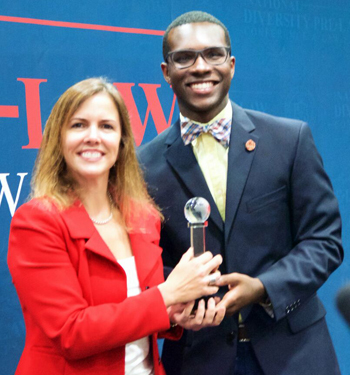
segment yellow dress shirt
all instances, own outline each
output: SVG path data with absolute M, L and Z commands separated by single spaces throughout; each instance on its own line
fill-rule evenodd
M 209 133 L 202 133 L 191 144 L 195 156 L 203 174 L 212 196 L 216 204 L 222 218 L 225 222 L 226 192 L 227 179 L 228 157 L 229 147 L 226 148 L 220 143 Z M 209 124 L 221 118 L 232 119 L 232 107 L 229 100 L 225 107 L 217 116 L 207 123 L 199 123 L 192 120 L 191 121 L 202 126 Z M 180 119 L 183 120 L 183 116 L 180 112 Z

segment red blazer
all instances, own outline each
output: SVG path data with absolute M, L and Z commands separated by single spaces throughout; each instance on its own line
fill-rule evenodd
M 134 230 L 129 236 L 135 260 L 142 293 L 134 297 L 127 298 L 126 275 L 95 228 L 83 206 L 77 202 L 66 211 L 59 211 L 53 206 L 50 210 L 39 200 L 33 200 L 19 207 L 14 216 L 11 225 L 8 258 L 8 264 L 22 307 L 26 328 L 26 339 L 24 349 L 15 375 L 75 375 L 84 374 L 115 375 L 124 374 L 125 344 L 148 335 L 152 336 L 151 345 L 155 374 L 164 374 L 157 347 L 157 332 L 169 330 L 169 320 L 162 296 L 156 286 L 163 281 L 163 268 L 159 243 L 160 220 L 150 215 L 139 220 Z M 164 335 L 176 338 L 182 333 L 177 330 Z

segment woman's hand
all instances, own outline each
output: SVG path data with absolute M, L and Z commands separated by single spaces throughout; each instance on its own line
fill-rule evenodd
M 220 272 L 216 271 L 222 262 L 222 258 L 221 255 L 213 256 L 209 251 L 197 257 L 193 257 L 193 250 L 191 247 L 182 257 L 180 261 L 170 274 L 165 282 L 157 286 L 158 287 L 163 297 L 166 306 L 168 307 L 175 304 L 184 303 L 195 300 L 203 296 L 215 294 L 218 290 L 218 286 L 213 285 L 220 276 Z
M 193 309 L 195 301 L 189 302 L 185 304 L 180 304 L 174 305 L 168 308 L 168 312 L 170 321 L 177 324 L 183 328 L 192 330 L 197 331 L 205 327 L 211 327 L 219 325 L 223 319 L 225 315 L 226 310 L 224 306 L 217 307 L 215 298 L 210 298 L 207 303 L 207 305 L 205 308 L 205 302 L 203 299 L 199 301 L 197 309 L 194 313 Z

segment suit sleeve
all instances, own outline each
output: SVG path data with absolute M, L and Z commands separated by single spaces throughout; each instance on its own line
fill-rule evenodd
M 341 243 L 341 221 L 337 201 L 334 195 L 330 181 L 324 170 L 321 158 L 316 148 L 309 128 L 306 124 L 302 123 L 299 134 L 290 182 L 290 209 L 292 226 L 291 230 L 293 235 L 293 247 L 288 254 L 279 260 L 257 277 L 263 282 L 273 306 L 276 320 L 280 319 L 296 309 L 319 289 L 333 271 L 341 264 L 343 257 L 343 251 Z
M 31 205 L 26 204 L 18 209 L 11 224 L 8 258 L 8 264 L 25 316 L 29 316 L 48 338 L 52 340 L 66 358 L 77 359 L 86 357 L 124 345 L 129 342 L 169 328 L 169 318 L 161 295 L 157 287 L 153 287 L 134 297 L 127 298 L 119 303 L 107 303 L 91 307 L 83 296 L 82 289 L 67 251 L 67 240 L 63 234 L 64 228 L 59 215 Z

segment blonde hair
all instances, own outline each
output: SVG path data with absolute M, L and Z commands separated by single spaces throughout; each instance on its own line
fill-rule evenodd
M 136 156 L 134 140 L 127 109 L 121 95 L 113 85 L 103 78 L 90 78 L 77 83 L 64 92 L 58 100 L 52 110 L 46 124 L 40 149 L 36 160 L 31 183 L 32 187 L 31 198 L 44 198 L 54 202 L 61 210 L 69 207 L 79 196 L 79 188 L 74 180 L 68 172 L 62 149 L 62 130 L 85 100 L 101 92 L 108 93 L 117 108 L 120 118 L 122 132 L 117 162 L 110 170 L 109 177 L 109 191 L 115 203 L 121 212 L 127 226 L 129 226 L 131 217 L 139 216 L 144 210 L 153 211 L 155 206 L 148 194 Z

